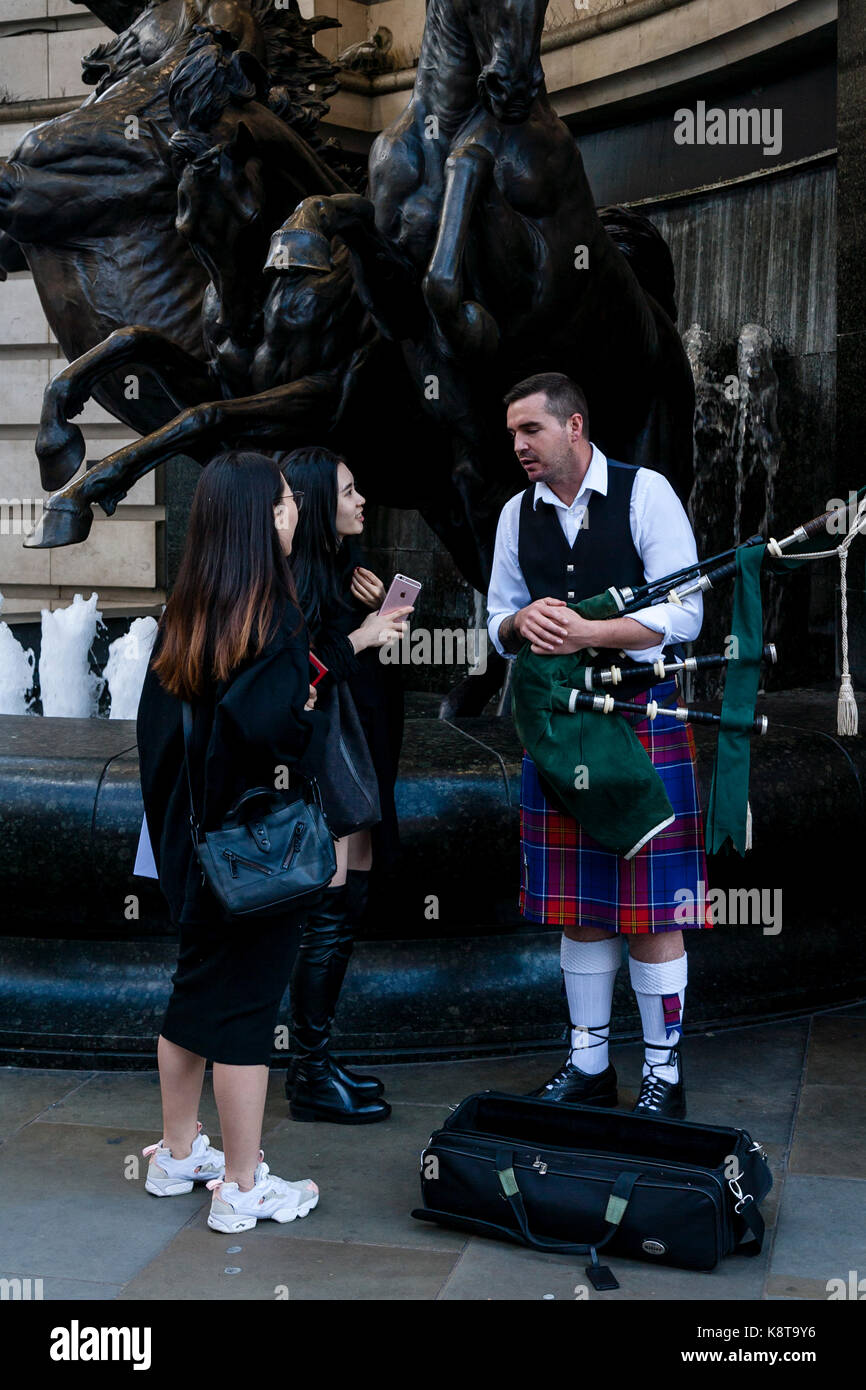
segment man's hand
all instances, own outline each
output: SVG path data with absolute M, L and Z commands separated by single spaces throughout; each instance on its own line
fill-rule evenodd
M 555 646 L 543 645 L 536 641 L 532 642 L 531 649 L 534 654 L 553 654 L 560 655 L 571 654 L 597 643 L 598 624 L 590 622 L 566 607 L 565 613 L 557 616 L 557 622 L 563 625 L 564 632 L 560 642 Z
M 308 699 L 304 706 L 304 710 L 308 711 L 313 709 L 317 700 L 317 692 L 316 687 L 310 684 L 309 689 L 309 694 Z
M 549 597 L 531 602 L 512 616 L 510 630 L 524 641 L 530 642 L 534 651 L 549 653 L 558 653 L 569 631 L 567 619 L 570 615 L 564 601 Z M 510 620 L 506 619 L 500 630 L 500 640 L 505 644 L 502 630 Z

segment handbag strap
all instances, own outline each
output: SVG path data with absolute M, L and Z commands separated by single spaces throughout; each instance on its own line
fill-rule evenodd
M 190 825 L 193 844 L 197 849 L 200 839 L 199 823 L 196 814 L 190 766 L 190 753 L 192 744 L 193 726 L 193 712 L 190 702 L 183 700 L 182 705 L 182 718 L 184 749 L 184 758 L 190 805 Z
M 736 1248 L 737 1253 L 748 1256 L 755 1256 L 761 1253 L 765 1231 L 765 1222 L 754 1199 L 750 1197 L 740 1205 L 739 1213 L 755 1239 L 750 1241 L 740 1242 Z
M 190 766 L 193 731 L 193 712 L 191 704 L 187 701 L 182 701 L 182 719 L 184 750 L 184 758 L 190 806 L 190 826 L 194 847 L 199 845 L 201 837 L 198 819 L 196 813 Z M 306 785 L 308 798 L 323 814 L 324 806 L 318 781 L 314 775 L 294 768 L 294 774 Z
M 592 1262 L 586 1271 L 596 1288 L 619 1287 L 609 1270 L 599 1264 L 597 1254 L 614 1236 L 626 1211 L 633 1189 L 641 1173 L 634 1171 L 622 1171 L 613 1184 L 605 1212 L 606 1230 L 600 1239 L 592 1243 L 572 1243 L 554 1238 L 537 1236 L 531 1232 L 525 1208 L 514 1171 L 514 1153 L 506 1149 L 496 1151 L 496 1172 L 502 1191 L 514 1214 L 524 1241 L 533 1248 L 543 1251 L 564 1254 L 589 1255 Z

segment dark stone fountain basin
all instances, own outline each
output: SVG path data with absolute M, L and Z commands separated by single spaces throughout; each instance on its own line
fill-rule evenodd
M 379 876 L 341 1002 L 336 1045 L 343 1056 L 372 1059 L 460 1056 L 534 1048 L 558 1041 L 565 1017 L 559 982 L 559 932 L 524 922 L 517 912 L 519 745 L 509 721 L 481 718 L 450 725 L 430 718 L 408 720 L 397 797 L 403 844 L 403 862 L 390 876 Z M 132 722 L 0 716 L 0 858 L 4 906 L 0 945 L 0 1064 L 153 1067 L 156 1040 L 175 962 L 175 939 L 156 883 L 131 876 L 142 811 Z M 866 993 L 866 935 L 854 871 L 864 850 L 866 738 L 836 740 L 834 697 L 828 692 L 800 691 L 766 696 L 759 707 L 771 717 L 771 733 L 752 742 L 753 851 L 744 861 L 733 855 L 709 861 L 710 887 L 781 892 L 781 930 L 755 923 L 689 933 L 688 1023 L 696 1028 L 843 1004 Z M 625 969 L 616 986 L 614 1029 L 637 1036 L 638 1020 Z M 706 803 L 714 745 L 712 731 L 696 730 L 702 799 Z

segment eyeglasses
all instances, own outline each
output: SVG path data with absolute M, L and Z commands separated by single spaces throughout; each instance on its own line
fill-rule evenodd
M 304 494 L 302 491 L 295 491 L 288 494 L 284 493 L 281 497 L 281 503 L 286 503 L 289 501 L 294 501 L 298 511 L 300 511 Z

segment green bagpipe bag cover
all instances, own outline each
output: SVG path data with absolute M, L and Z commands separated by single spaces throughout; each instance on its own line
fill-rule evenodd
M 526 644 L 513 663 L 511 691 L 513 720 L 524 747 L 536 766 L 546 795 L 553 805 L 576 821 L 606 849 L 631 858 L 652 836 L 675 819 L 664 784 L 631 726 L 621 715 L 607 715 L 577 706 L 572 713 L 568 707 L 572 689 L 584 690 L 585 658 L 579 653 L 557 656 L 534 655 Z

